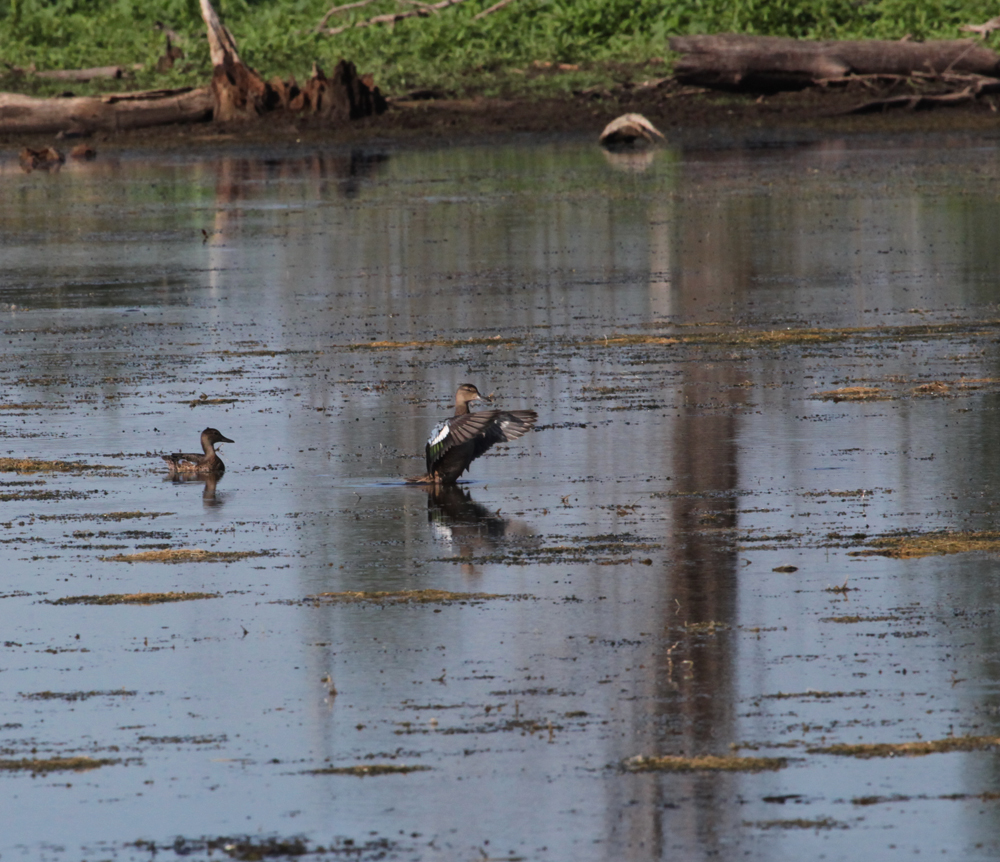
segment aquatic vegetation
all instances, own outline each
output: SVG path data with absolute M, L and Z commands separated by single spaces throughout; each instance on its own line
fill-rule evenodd
M 29 772 L 33 775 L 40 775 L 60 771 L 70 771 L 81 772 L 99 768 L 103 766 L 120 763 L 121 759 L 101 758 L 93 758 L 85 756 L 76 757 L 26 758 L 15 760 L 8 759 L 0 760 L 0 771 L 24 771 Z
M 0 461 L 0 472 L 13 472 L 25 474 L 43 472 L 81 472 L 95 470 L 103 470 L 116 469 L 108 465 L 90 464 L 79 462 L 69 462 L 54 460 L 40 460 L 36 459 L 3 457 Z
M 186 548 L 178 549 L 155 550 L 101 557 L 99 559 L 110 562 L 126 562 L 130 563 L 147 562 L 179 563 L 188 562 L 230 562 L 249 558 L 271 556 L 273 552 L 263 551 L 236 551 L 228 552 Z
M 849 556 L 879 556 L 897 559 L 913 559 L 935 555 L 944 555 L 982 551 L 994 553 L 1000 551 L 1000 531 L 936 531 L 927 533 L 909 533 L 878 538 L 869 542 L 870 547 L 864 550 L 850 551 Z

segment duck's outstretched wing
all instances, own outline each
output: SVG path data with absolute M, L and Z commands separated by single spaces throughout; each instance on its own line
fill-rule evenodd
M 483 411 L 450 418 L 435 428 L 426 446 L 426 458 L 428 474 L 432 474 L 437 470 L 441 473 L 447 462 L 457 458 L 462 462 L 459 472 L 463 471 L 469 464 L 497 443 L 515 440 L 529 431 L 537 420 L 537 412 L 530 410 L 510 411 Z

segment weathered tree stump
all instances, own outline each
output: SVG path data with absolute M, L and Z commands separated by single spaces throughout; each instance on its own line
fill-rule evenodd
M 314 64 L 311 77 L 303 86 L 298 94 L 289 103 L 290 111 L 307 112 L 326 122 L 337 124 L 383 112 L 386 108 L 385 99 L 374 85 L 371 76 L 359 76 L 354 63 L 342 59 L 335 68 L 332 76 L 328 78 L 318 66 Z
M 209 0 L 200 0 L 202 15 L 207 27 L 211 58 L 214 68 L 211 88 L 214 104 L 214 119 L 223 122 L 252 119 L 277 109 L 308 114 L 330 124 L 342 124 L 354 119 L 383 112 L 388 105 L 370 76 L 359 76 L 353 63 L 342 59 L 329 79 L 315 63 L 309 80 L 300 88 L 292 77 L 287 83 L 276 77 L 267 82 L 254 70 L 243 63 L 238 54 L 234 38 L 219 20 Z

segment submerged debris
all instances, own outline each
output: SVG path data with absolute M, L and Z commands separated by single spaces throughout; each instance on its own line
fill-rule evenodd
M 835 403 L 843 401 L 873 401 L 890 400 L 892 396 L 882 388 L 876 387 L 855 386 L 840 388 L 816 393 L 813 397 L 825 401 L 831 401 Z
M 249 558 L 271 556 L 274 552 L 266 551 L 247 551 L 233 552 L 211 551 L 200 549 L 182 549 L 155 550 L 98 557 L 103 561 L 136 563 L 137 562 L 158 562 L 171 563 L 194 562 L 229 562 Z
M 764 830 L 775 829 L 849 829 L 848 825 L 829 818 L 822 818 L 813 820 L 800 818 L 765 821 L 745 824 Z
M 380 763 L 376 764 L 360 765 L 345 767 L 327 767 L 305 770 L 303 774 L 322 775 L 350 775 L 364 777 L 391 774 L 406 774 L 419 771 L 429 771 L 432 767 L 421 765 L 400 765 Z
M 415 341 L 392 341 L 386 340 L 356 343 L 349 345 L 350 348 L 379 349 L 405 348 L 452 347 L 479 346 L 483 345 L 496 346 L 509 346 L 521 344 L 525 339 L 518 337 L 495 335 L 497 336 L 460 339 L 435 339 Z
M 986 791 L 981 793 L 963 793 L 943 794 L 931 796 L 926 794 L 914 795 L 894 794 L 885 796 L 875 795 L 859 797 L 855 797 L 850 800 L 853 805 L 864 806 L 886 803 L 908 802 L 914 800 L 964 801 L 969 800 L 992 801 L 1000 799 L 1000 792 L 994 791 Z
M 653 771 L 681 772 L 706 771 L 757 772 L 781 770 L 787 765 L 787 758 L 724 756 L 705 755 L 692 757 L 678 756 L 646 756 L 638 755 L 623 761 L 623 768 L 630 772 Z
M 117 697 L 136 696 L 138 692 L 134 690 L 127 690 L 123 689 L 110 691 L 85 691 L 63 692 L 44 691 L 33 693 L 21 693 L 20 697 L 30 700 L 63 700 L 69 702 L 88 699 L 94 697 Z
M 86 604 L 93 605 L 104 605 L 133 604 L 146 605 L 222 597 L 220 593 L 190 592 L 168 592 L 164 593 L 147 593 L 90 595 L 66 597 L 55 600 L 42 600 L 46 603 L 56 605 Z
M 157 851 L 172 851 L 175 857 L 214 858 L 215 851 L 220 851 L 224 858 L 254 862 L 261 860 L 288 857 L 312 856 L 316 858 L 347 858 L 353 860 L 383 860 L 397 846 L 385 838 L 372 838 L 361 843 L 349 838 L 336 838 L 327 845 L 311 845 L 308 839 L 298 837 L 284 838 L 278 837 L 240 836 L 190 839 L 179 836 L 168 845 L 140 839 L 131 845 L 155 858 Z
M 444 590 L 425 589 L 421 590 L 324 592 L 309 596 L 305 599 L 333 603 L 369 602 L 387 604 L 457 603 L 479 602 L 494 599 L 524 599 L 533 597 L 524 595 L 452 592 Z

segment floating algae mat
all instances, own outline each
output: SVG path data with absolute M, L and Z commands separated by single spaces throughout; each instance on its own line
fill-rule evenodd
M 936 555 L 946 555 L 982 551 L 994 553 L 1000 552 L 1000 531 L 957 532 L 943 531 L 920 534 L 913 534 L 885 537 L 873 540 L 869 549 L 849 552 L 851 556 L 880 556 L 898 559 L 912 559 Z
M 64 597 L 59 599 L 48 601 L 49 604 L 58 605 L 84 604 L 89 605 L 109 605 L 128 604 L 151 605 L 222 597 L 217 593 L 193 592 L 164 592 L 157 593 L 114 594 Z
M 103 766 L 112 765 L 120 763 L 121 759 L 93 758 L 85 756 L 69 757 L 8 759 L 0 759 L 0 772 L 29 772 L 33 775 L 43 775 L 48 773 L 66 771 L 82 772 L 97 769 Z
M 1000 737 L 990 736 L 960 736 L 933 740 L 918 740 L 899 743 L 865 744 L 838 744 L 827 746 L 809 748 L 807 753 L 848 756 L 863 759 L 897 757 L 901 756 L 914 757 L 940 753 L 981 751 L 993 749 L 1000 746 Z
M 32 473 L 47 472 L 69 472 L 73 473 L 88 471 L 117 469 L 109 465 L 95 464 L 88 464 L 80 462 L 52 461 L 20 458 L 1 457 L 0 462 L 0 472 Z

